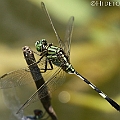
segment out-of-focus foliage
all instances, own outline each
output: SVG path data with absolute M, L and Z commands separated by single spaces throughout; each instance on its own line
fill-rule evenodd
M 112 98 L 120 104 L 120 81 L 120 57 L 119 53 L 120 49 L 120 40 L 119 36 L 120 30 L 120 6 L 91 6 L 91 0 L 52 0 L 43 0 L 50 14 L 56 29 L 61 38 L 64 39 L 65 29 L 66 29 L 67 21 L 70 16 L 75 16 L 75 20 L 72 40 L 71 47 L 71 62 L 77 71 L 92 82 Z M 1 0 L 0 3 L 0 63 L 0 73 L 1 75 L 7 72 L 24 67 L 26 65 L 23 57 L 21 48 L 26 45 L 30 46 L 35 51 L 34 44 L 36 40 L 44 38 L 48 40 L 48 42 L 52 42 L 56 45 L 58 45 L 56 38 L 52 29 L 45 15 L 40 6 L 42 0 Z M 103 119 L 108 120 L 119 120 L 119 113 L 113 108 L 103 99 L 84 83 L 80 79 L 73 75 L 67 75 L 65 84 L 53 93 L 52 100 L 53 98 L 53 105 L 58 116 L 59 120 L 81 120 L 85 119 L 86 120 L 95 119 L 99 120 Z M 0 107 L 1 105 L 0 112 L 1 120 L 7 120 L 9 116 L 7 116 L 10 112 L 3 103 L 2 96 L 2 90 L 0 90 Z M 70 95 L 70 100 L 66 104 L 59 101 L 58 96 L 62 90 L 67 91 Z M 20 91 L 22 97 L 25 98 L 22 103 L 25 101 L 27 93 L 27 89 L 31 95 L 34 91 L 32 86 L 28 85 L 26 91 Z M 109 2 L 120 2 L 119 0 L 109 0 Z M 28 107 L 26 111 L 32 111 L 32 107 Z M 102 2 L 106 3 L 104 0 Z

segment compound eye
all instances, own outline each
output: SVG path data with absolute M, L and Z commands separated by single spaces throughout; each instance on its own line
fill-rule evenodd
M 45 42 L 47 40 L 43 39 L 42 38 L 42 42 Z
M 39 46 L 40 42 L 39 40 L 35 42 L 35 47 Z
M 43 45 L 47 45 L 47 43 L 46 39 L 42 39 L 42 43 Z
M 41 42 L 38 41 L 36 41 L 35 45 L 37 45 Z

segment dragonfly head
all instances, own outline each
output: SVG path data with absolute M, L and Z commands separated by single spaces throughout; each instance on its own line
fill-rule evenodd
M 47 45 L 48 47 L 46 39 L 42 39 L 37 41 L 36 40 L 35 46 L 38 52 L 44 52 L 42 51 L 46 50 Z

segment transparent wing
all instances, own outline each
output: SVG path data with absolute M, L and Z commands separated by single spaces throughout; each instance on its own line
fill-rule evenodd
M 60 67 L 45 83 L 30 97 L 18 111 L 17 113 L 18 113 L 22 110 L 24 109 L 32 103 L 34 103 L 36 100 L 41 99 L 43 98 L 56 89 L 57 89 L 57 87 L 63 84 L 64 80 L 65 73 Z
M 28 68 L 25 68 L 21 69 L 7 73 L 2 76 L 1 75 L 0 82 L 0 88 L 2 89 L 14 87 L 22 85 L 24 85 L 33 81 L 32 78 L 31 73 L 30 73 Z
M 70 54 L 70 48 L 72 33 L 73 27 L 74 17 L 73 16 L 71 17 L 70 18 L 68 22 L 67 29 L 66 30 L 65 41 L 63 42 L 60 38 L 54 26 L 50 16 L 47 10 L 47 8 L 46 8 L 44 3 L 42 1 L 41 3 L 42 9 L 43 9 L 52 27 L 54 31 L 57 38 L 59 44 L 61 48 L 64 48 L 62 49 L 66 51 L 65 52 L 69 58 Z
M 14 88 L 10 88 L 12 89 L 4 89 L 2 90 L 3 94 L 3 98 L 5 99 L 3 99 L 5 104 L 10 111 L 11 111 L 11 116 L 10 114 L 9 120 L 21 120 L 19 119 L 23 117 L 23 112 L 19 113 L 21 114 L 16 115 L 16 112 L 20 107 L 21 106 L 19 97 L 17 96 L 16 89 Z
M 0 88 L 3 89 L 14 87 L 15 87 L 28 84 L 32 82 L 34 82 L 33 78 L 29 69 L 29 65 L 28 67 L 20 69 L 7 73 L 0 77 Z M 36 79 L 36 81 L 39 80 L 43 77 L 42 76 L 46 78 L 47 76 L 51 74 L 52 70 L 47 70 L 46 72 L 42 74 L 41 78 L 39 76 L 39 79 Z M 45 64 L 45 60 L 47 59 L 43 58 L 41 61 L 41 62 L 38 63 L 39 68 L 41 69 L 43 68 L 44 70 Z
M 65 43 L 65 49 L 64 47 L 65 52 L 69 59 L 70 54 L 71 40 L 73 28 L 74 18 L 75 17 L 71 16 L 68 22 L 65 36 L 64 45 Z
M 53 29 L 56 36 L 59 44 L 61 48 L 64 46 L 64 43 L 60 38 L 54 26 L 50 16 L 46 7 L 45 8 L 45 4 L 42 2 L 41 1 L 41 6 L 45 13 L 52 27 L 52 29 Z

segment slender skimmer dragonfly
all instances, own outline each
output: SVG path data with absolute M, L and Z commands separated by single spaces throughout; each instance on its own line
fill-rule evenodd
M 120 111 L 120 106 L 114 101 L 105 94 L 92 83 L 89 81 L 84 77 L 77 72 L 73 67 L 70 62 L 70 51 L 71 39 L 73 27 L 74 18 L 73 16 L 69 19 L 65 37 L 65 41 L 62 41 L 59 36 L 53 24 L 50 16 L 43 2 L 41 2 L 42 9 L 43 9 L 45 13 L 48 18 L 51 25 L 54 31 L 58 41 L 59 45 L 59 47 L 55 46 L 51 43 L 48 43 L 46 39 L 44 39 L 40 40 L 35 43 L 35 46 L 38 52 L 40 52 L 39 57 L 40 55 L 40 58 L 37 63 L 40 67 L 41 71 L 43 74 L 43 76 L 45 72 L 54 70 L 54 65 L 58 67 L 57 68 L 55 72 L 50 77 L 33 95 L 29 98 L 17 112 L 18 113 L 29 105 L 34 102 L 38 99 L 38 97 L 42 99 L 44 97 L 49 93 L 47 91 L 51 92 L 55 90 L 57 87 L 63 83 L 63 77 L 65 73 L 72 74 L 76 75 L 78 77 L 86 83 L 93 89 L 102 97 L 110 103 L 116 110 Z M 2 89 L 19 86 L 24 84 L 28 84 L 31 80 L 32 82 L 32 76 L 30 79 L 30 75 L 29 68 L 25 69 L 20 69 L 16 71 L 13 71 L 4 75 L 0 78 L 0 88 Z M 41 69 L 41 62 L 44 58 L 44 67 L 45 68 Z M 48 69 L 48 64 L 51 67 L 49 68 Z

